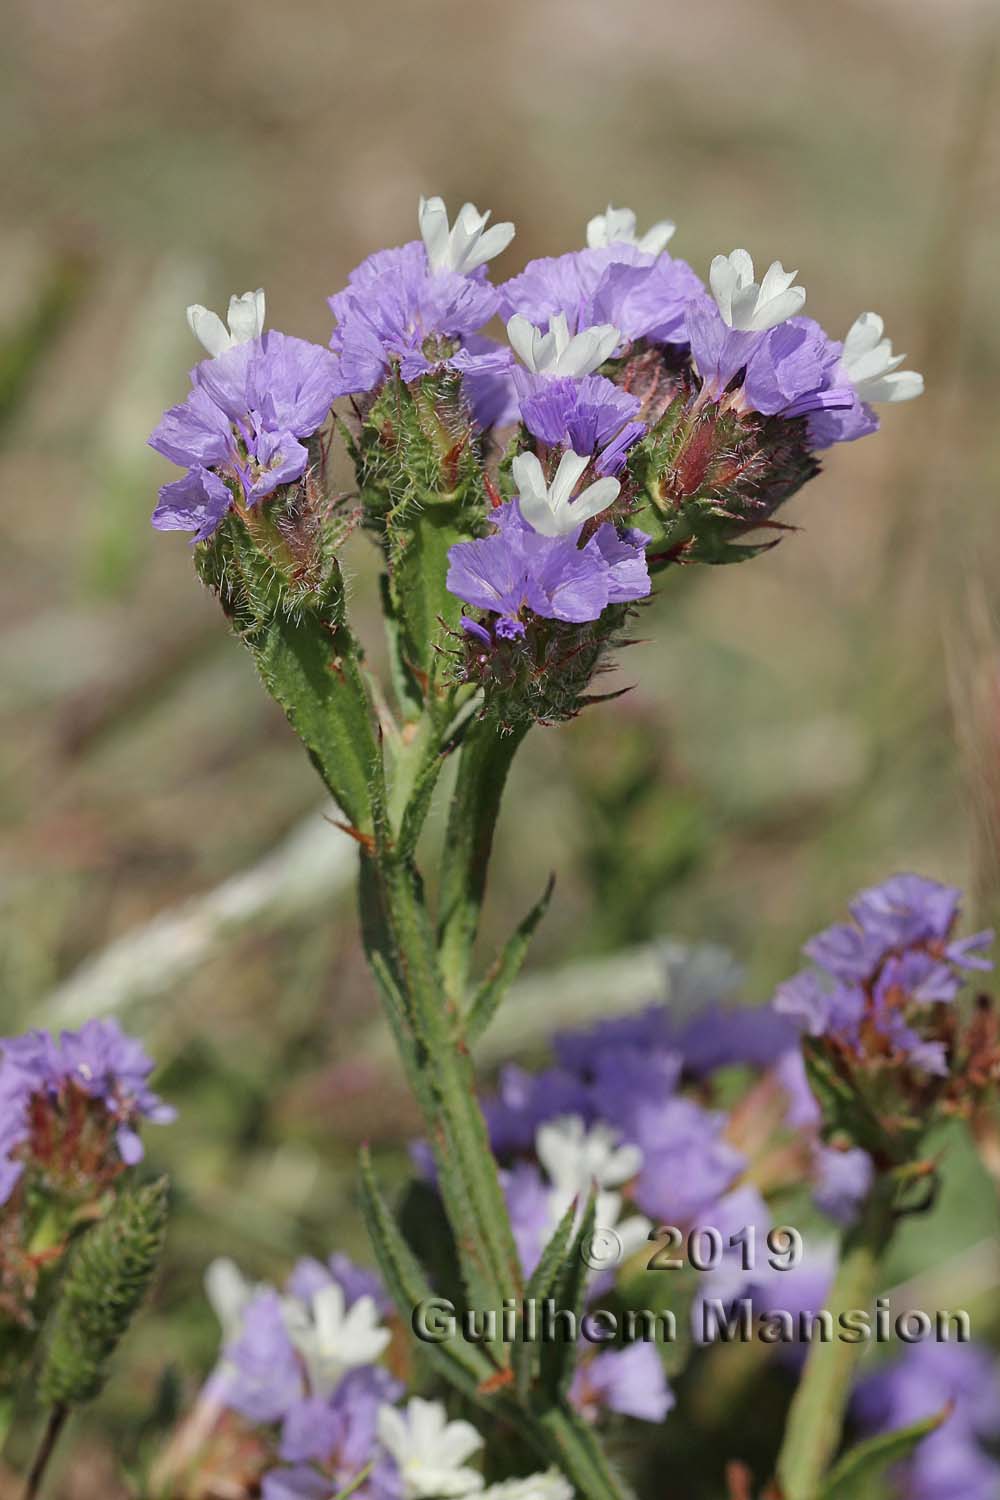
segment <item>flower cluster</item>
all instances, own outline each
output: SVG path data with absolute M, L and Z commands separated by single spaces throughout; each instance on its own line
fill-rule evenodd
M 136 1128 L 141 1120 L 169 1124 L 176 1112 L 147 1087 L 154 1064 L 138 1041 L 124 1034 L 116 1021 L 94 1019 L 77 1031 L 63 1031 L 57 1041 L 48 1031 L 33 1031 L 18 1037 L 0 1039 L 0 1206 L 10 1201 L 16 1190 L 27 1182 L 77 1200 L 96 1195 L 125 1168 L 143 1159 L 143 1146 Z
M 894 1471 L 893 1494 L 904 1500 L 993 1500 L 1000 1489 L 1000 1462 L 989 1454 L 985 1445 L 1000 1437 L 1000 1375 L 992 1352 L 979 1345 L 926 1343 L 913 1346 L 898 1360 L 860 1381 L 853 1398 L 852 1414 L 863 1430 L 870 1433 L 888 1433 L 932 1417 L 943 1416 L 942 1425 L 920 1442 L 912 1455 Z
M 930 1036 L 937 1028 L 942 1014 L 937 1008 L 954 1002 L 968 971 L 990 971 L 993 962 L 982 952 L 992 943 L 993 933 L 987 930 L 959 940 L 952 937 L 962 898 L 958 890 L 915 875 L 901 875 L 860 893 L 849 906 L 852 922 L 835 924 L 807 942 L 803 951 L 816 967 L 801 972 L 778 989 L 775 1010 L 799 1021 L 810 1036 L 827 1036 L 857 1055 L 907 1059 L 914 1068 L 944 1076 L 950 1065 L 944 1041 Z
M 841 344 L 802 314 L 805 292 L 777 261 L 757 281 L 752 258 L 743 248 L 712 260 L 706 287 L 692 267 L 666 250 L 675 226 L 664 220 L 641 234 L 630 210 L 611 207 L 588 222 L 585 248 L 533 261 L 506 282 L 491 282 L 488 265 L 514 238 L 514 228 L 466 203 L 452 222 L 440 197 L 419 201 L 419 239 L 369 255 L 329 301 L 336 322 L 328 350 L 264 328 L 263 291 L 232 298 L 227 325 L 200 305 L 188 309 L 189 324 L 210 355 L 192 371 L 188 399 L 168 412 L 149 441 L 188 472 L 162 488 L 153 524 L 210 540 L 230 510 L 247 520 L 263 500 L 309 488 L 319 447 L 311 447 L 338 397 L 350 398 L 357 426 L 347 441 L 358 473 L 361 518 L 385 548 L 393 612 L 402 623 L 404 656 L 427 676 L 445 656 L 454 680 L 482 687 L 504 723 L 571 717 L 635 603 L 651 592 L 650 572 L 671 562 L 740 560 L 762 544 L 736 544 L 742 534 L 775 526 L 774 511 L 817 470 L 817 451 L 875 430 L 874 404 L 919 395 L 922 378 L 903 369 L 875 313 L 862 313 Z M 506 344 L 487 332 L 498 315 L 506 326 Z M 309 567 L 296 553 L 290 576 Z M 422 568 L 418 589 L 407 574 Z
M 349 1487 L 364 1500 L 427 1500 L 431 1497 L 476 1497 L 480 1500 L 572 1500 L 569 1486 L 555 1474 L 539 1474 L 485 1489 L 482 1473 L 469 1463 L 484 1446 L 480 1433 L 467 1421 L 449 1419 L 443 1403 L 414 1396 L 400 1406 L 405 1388 L 382 1363 L 393 1334 L 384 1321 L 390 1308 L 377 1276 L 336 1253 L 325 1264 L 314 1259 L 299 1260 L 282 1289 L 247 1283 L 232 1261 L 214 1261 L 206 1277 L 207 1292 L 224 1331 L 221 1357 L 202 1398 L 204 1409 L 232 1412 L 260 1438 L 247 1481 L 258 1484 L 264 1500 L 322 1500 Z M 198 1461 L 208 1465 L 211 1456 L 201 1453 Z

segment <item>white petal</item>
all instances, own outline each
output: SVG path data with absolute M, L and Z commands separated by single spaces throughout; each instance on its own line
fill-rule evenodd
M 319 1348 L 324 1352 L 336 1352 L 337 1344 L 343 1332 L 345 1319 L 345 1295 L 339 1283 L 332 1281 L 315 1293 L 312 1303 L 312 1309 Z
M 228 330 L 218 315 L 198 303 L 187 307 L 187 320 L 192 332 L 209 354 L 214 357 L 228 350 L 233 344 Z
M 205 1271 L 204 1282 L 207 1297 L 227 1339 L 233 1336 L 238 1330 L 242 1315 L 253 1293 L 252 1285 L 244 1276 L 234 1261 L 226 1257 L 218 1257 L 211 1262 Z
M 569 507 L 574 525 L 579 525 L 603 511 L 617 498 L 621 488 L 619 480 L 612 477 L 605 477 L 598 480 L 582 491 L 572 502 Z M 629 1171 L 628 1176 L 635 1175 Z
M 239 296 L 234 295 L 230 298 L 228 312 L 228 323 L 233 342 L 238 344 L 252 341 L 260 336 L 263 330 L 264 306 L 264 293 L 262 288 L 255 292 L 249 291 Z
M 887 402 L 899 402 L 914 399 L 924 392 L 924 377 L 918 371 L 900 370 L 886 374 L 880 379 L 855 386 L 860 399 L 868 403 Z
M 410 1435 L 406 1419 L 394 1406 L 382 1405 L 377 1412 L 377 1432 L 380 1441 L 383 1445 L 402 1467 L 410 1450 Z
M 568 502 L 573 490 L 590 462 L 589 456 L 581 456 L 570 450 L 563 453 L 549 489 L 553 510 L 559 509 Z
M 535 358 L 535 344 L 540 335 L 536 327 L 523 315 L 515 314 L 507 321 L 506 330 L 510 344 L 522 362 L 529 370 L 536 371 Z
M 760 284 L 760 300 L 764 302 L 781 294 L 793 283 L 797 275 L 797 271 L 786 272 L 780 261 L 773 261 L 765 273 Z
M 709 272 L 710 289 L 725 323 L 732 327 L 732 310 L 733 298 L 739 287 L 739 278 L 730 256 L 718 255 L 712 259 Z
M 418 218 L 421 236 L 424 243 L 429 265 L 434 270 L 444 269 L 449 264 L 450 254 L 449 232 L 447 212 L 443 199 L 437 195 L 428 199 L 421 197 L 419 201 Z
M 525 519 L 529 518 L 524 506 L 547 511 L 547 490 L 541 465 L 536 455 L 525 451 L 514 458 L 511 469 L 512 476 L 519 499 L 521 511 Z
M 883 337 L 884 331 L 884 323 L 881 317 L 873 312 L 863 312 L 853 323 L 844 340 L 842 357 L 845 364 L 850 368 L 852 361 L 876 347 Z
M 658 221 L 637 240 L 638 248 L 646 253 L 658 255 L 663 252 L 676 231 L 676 224 L 672 221 Z
M 791 287 L 766 302 L 759 302 L 751 324 L 754 331 L 764 331 L 777 325 L 800 312 L 806 300 L 806 290 L 802 287 Z
M 513 222 L 505 221 L 494 224 L 483 232 L 470 252 L 466 255 L 462 267 L 464 271 L 472 270 L 501 254 L 509 245 L 515 237 L 516 229 Z

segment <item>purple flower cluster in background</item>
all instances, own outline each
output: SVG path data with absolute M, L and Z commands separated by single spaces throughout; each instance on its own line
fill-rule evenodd
M 911 1457 L 894 1470 L 895 1493 L 904 1500 L 993 1500 L 1000 1491 L 1000 1461 L 988 1454 L 983 1445 L 1000 1439 L 1000 1376 L 993 1353 L 982 1346 L 928 1342 L 914 1345 L 900 1359 L 867 1377 L 856 1389 L 851 1409 L 861 1428 L 869 1433 L 887 1433 L 941 1413 L 951 1404 L 953 1408 L 940 1427 L 920 1442 Z
M 141 1119 L 159 1124 L 172 1122 L 176 1113 L 147 1086 L 155 1064 L 138 1041 L 124 1034 L 116 1021 L 93 1019 L 77 1031 L 63 1031 L 58 1039 L 43 1029 L 0 1040 L 0 1205 L 7 1202 L 26 1170 L 40 1170 L 81 1179 L 142 1160 L 143 1146 L 136 1128 Z
M 962 897 L 959 890 L 913 874 L 902 874 L 860 893 L 849 906 L 852 922 L 834 924 L 809 941 L 802 950 L 814 964 L 777 988 L 774 1010 L 796 1022 L 809 1036 L 832 1038 L 854 1051 L 899 1056 L 926 1073 L 944 1076 L 949 1069 L 944 1043 L 923 1034 L 937 1007 L 954 1001 L 970 972 L 991 970 L 993 962 L 984 954 L 994 936 L 987 930 L 959 940 L 953 936 Z
M 268 1432 L 272 1462 L 261 1482 L 265 1500 L 326 1496 L 340 1491 L 371 1463 L 371 1471 L 357 1492 L 370 1500 L 401 1500 L 402 1486 L 396 1463 L 377 1441 L 378 1414 L 382 1407 L 398 1400 L 404 1389 L 379 1362 L 391 1335 L 381 1322 L 389 1303 L 376 1275 L 338 1254 L 325 1263 L 309 1258 L 298 1261 L 282 1290 L 248 1284 L 230 1262 L 214 1262 L 207 1281 L 209 1293 L 226 1335 L 220 1360 L 209 1386 L 214 1401 Z

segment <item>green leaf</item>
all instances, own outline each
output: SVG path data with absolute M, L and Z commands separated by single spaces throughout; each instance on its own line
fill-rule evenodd
M 551 1290 L 557 1309 L 570 1312 L 578 1325 L 585 1309 L 589 1269 L 583 1252 L 593 1233 L 596 1220 L 596 1190 L 592 1189 L 571 1246 L 562 1263 L 561 1273 L 554 1282 Z M 564 1342 L 553 1339 L 544 1345 L 541 1352 L 541 1384 L 553 1401 L 565 1401 L 573 1376 L 578 1348 L 576 1340 L 567 1338 Z
M 96 1398 L 107 1379 L 109 1361 L 140 1305 L 159 1262 L 165 1237 L 167 1214 L 167 1181 L 163 1179 L 138 1189 L 120 1192 L 104 1219 L 88 1231 L 78 1243 L 56 1306 L 39 1381 L 40 1394 L 53 1406 L 77 1406 Z
M 507 990 L 518 976 L 534 933 L 546 912 L 554 889 L 555 874 L 549 878 L 544 892 L 519 925 L 494 962 L 481 984 L 469 1009 L 466 1024 L 466 1040 L 471 1045 L 485 1032 Z
M 567 1210 L 542 1253 L 541 1257 L 525 1288 L 525 1303 L 539 1302 L 552 1295 L 554 1289 L 565 1273 L 567 1253 L 571 1242 L 578 1206 L 575 1200 Z M 520 1339 L 514 1346 L 512 1361 L 518 1395 L 522 1401 L 527 1401 L 538 1362 L 538 1349 L 534 1343 Z
M 362 1211 L 382 1275 L 401 1315 L 408 1327 L 412 1327 L 415 1310 L 433 1300 L 433 1292 L 418 1261 L 404 1239 L 377 1185 L 369 1152 L 365 1147 L 360 1158 Z M 487 1356 L 482 1347 L 455 1336 L 443 1343 L 421 1342 L 420 1346 L 430 1363 L 452 1384 L 474 1399 L 479 1400 L 482 1386 L 488 1384 L 497 1373 L 497 1367 Z
M 304 744 L 318 772 L 347 817 L 357 829 L 366 829 L 370 821 L 369 783 L 377 755 L 374 722 L 357 659 L 355 644 L 346 627 L 331 629 L 315 616 L 306 616 L 297 621 L 278 616 L 265 626 L 249 644 L 265 686 L 284 710 L 294 731 Z
M 865 1482 L 878 1477 L 888 1467 L 907 1458 L 921 1441 L 945 1422 L 953 1411 L 953 1404 L 949 1403 L 937 1413 L 907 1426 L 872 1438 L 850 1450 L 835 1466 L 828 1475 L 817 1500 L 855 1500 Z

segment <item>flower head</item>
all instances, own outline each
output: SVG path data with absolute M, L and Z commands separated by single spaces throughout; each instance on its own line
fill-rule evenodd
M 669 220 L 659 221 L 643 234 L 637 233 L 636 214 L 629 208 L 616 209 L 609 204 L 606 213 L 596 215 L 587 224 L 587 245 L 592 249 L 622 243 L 636 246 L 641 252 L 657 255 L 663 251 L 675 233 L 676 224 Z
M 315 1291 L 307 1304 L 293 1297 L 286 1299 L 282 1310 L 291 1342 L 306 1364 L 311 1391 L 320 1395 L 330 1394 L 347 1370 L 373 1363 L 382 1355 L 390 1340 L 390 1331 L 379 1324 L 379 1314 L 373 1298 L 367 1294 L 360 1296 L 348 1309 L 343 1286 L 332 1280 Z
M 124 1167 L 136 1164 L 144 1155 L 137 1127 L 140 1122 L 170 1123 L 176 1112 L 147 1087 L 154 1064 L 138 1041 L 126 1035 L 114 1019 L 93 1019 L 77 1031 L 63 1031 L 57 1041 L 49 1032 L 35 1031 L 19 1037 L 0 1039 L 0 1204 L 6 1202 L 25 1173 L 40 1176 L 74 1195 L 96 1193 Z

